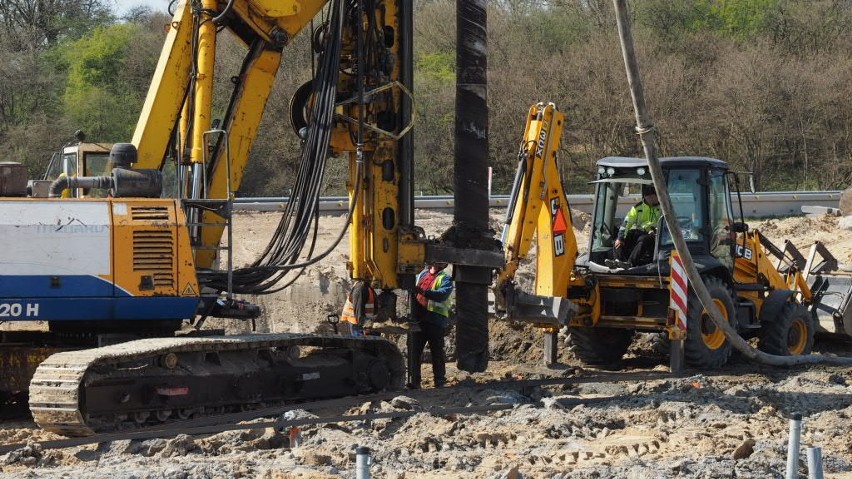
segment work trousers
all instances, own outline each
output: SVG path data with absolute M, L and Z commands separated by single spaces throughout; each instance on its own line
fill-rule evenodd
M 616 259 L 627 261 L 633 266 L 648 263 L 647 258 L 653 255 L 655 243 L 655 235 L 642 232 L 630 236 L 623 246 L 616 249 Z
M 412 387 L 419 387 L 421 380 L 421 368 L 422 356 L 427 342 L 431 352 L 431 360 L 433 368 L 434 379 L 436 386 L 442 386 L 446 381 L 446 356 L 444 344 L 444 335 L 445 331 L 444 327 L 427 321 L 420 321 L 419 325 L 420 331 L 410 333 L 412 338 L 410 344 L 413 349 L 408 353 L 413 355 L 415 367 L 410 371 L 411 383 Z

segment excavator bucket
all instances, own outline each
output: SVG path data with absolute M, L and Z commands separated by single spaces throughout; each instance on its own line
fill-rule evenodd
M 577 311 L 577 306 L 567 298 L 533 295 L 525 293 L 521 291 L 516 291 L 513 303 L 512 314 L 511 316 L 513 321 L 527 322 L 541 326 L 548 325 L 560 327 L 568 324 Z
M 850 304 L 852 300 L 852 274 L 835 273 L 837 274 L 821 274 L 812 278 L 811 288 L 816 300 L 813 304 L 812 309 L 817 320 L 816 332 L 820 333 L 845 334 L 852 337 L 852 308 Z
M 803 266 L 813 298 L 811 309 L 817 322 L 816 329 L 817 333 L 844 334 L 852 337 L 852 309 L 849 304 L 852 299 L 852 272 L 843 271 L 838 261 L 821 242 L 817 241 L 811 247 L 806 259 L 799 254 L 799 267 Z M 800 264 L 804 259 L 804 265 Z
M 852 300 L 852 272 L 847 272 L 822 242 L 817 241 L 812 244 L 807 256 L 803 255 L 792 242 L 786 240 L 783 248 L 778 248 L 762 235 L 759 242 L 777 261 L 775 265 L 777 271 L 783 275 L 800 272 L 807 282 L 809 293 L 804 296 L 811 302 L 809 308 L 816 321 L 815 329 L 817 333 L 847 335 L 852 337 L 852 309 L 849 304 Z

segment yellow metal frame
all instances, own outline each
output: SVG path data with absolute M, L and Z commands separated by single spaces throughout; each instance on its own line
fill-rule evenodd
M 194 121 L 191 149 L 191 161 L 200 162 L 202 156 L 200 152 L 203 132 L 209 129 L 211 115 L 210 111 L 213 94 L 213 77 L 215 66 L 215 49 L 216 27 L 210 20 L 209 15 L 202 14 L 196 31 L 195 22 L 189 0 L 180 0 L 178 4 L 147 95 L 132 141 L 139 151 L 139 168 L 161 168 L 174 127 L 184 107 L 190 85 L 193 60 L 193 39 L 197 37 L 198 49 L 198 67 L 196 89 L 191 93 L 195 96 Z M 313 17 L 322 9 L 328 0 L 236 0 L 233 7 L 235 21 L 249 27 L 259 39 L 269 44 L 271 49 L 279 50 L 284 46 L 277 44 L 275 31 L 285 32 L 284 38 L 291 38 L 308 25 Z M 214 0 L 203 0 L 203 8 L 217 11 L 227 3 Z M 233 157 L 234 166 L 246 162 L 248 157 L 246 151 L 246 157 Z M 248 127 L 256 132 L 257 123 L 250 119 Z M 185 120 L 190 112 L 185 112 L 181 120 Z M 249 44 L 250 39 L 242 38 Z
M 228 185 L 228 169 L 225 161 L 230 161 L 230 191 L 238 190 L 246 170 L 251 149 L 280 64 L 281 52 L 264 48 L 259 44 L 254 46 L 249 53 L 249 66 L 239 92 L 234 111 L 224 129 L 229 132 L 231 158 L 227 160 L 225 148 L 220 148 L 208 178 L 208 198 L 227 199 Z M 221 217 L 211 212 L 203 212 L 203 222 L 209 225 L 202 229 L 201 245 L 216 245 L 221 238 L 224 228 Z M 204 267 L 209 267 L 215 259 L 215 250 L 197 250 L 196 262 Z
M 350 175 L 347 184 L 350 204 L 357 201 L 350 227 L 350 274 L 353 278 L 368 279 L 374 288 L 390 289 L 399 288 L 400 265 L 424 261 L 425 249 L 417 245 L 416 239 L 399 233 L 400 220 L 399 201 L 400 182 L 399 139 L 409 131 L 409 125 L 398 125 L 398 131 L 385 131 L 378 127 L 378 118 L 385 112 L 396 114 L 400 111 L 405 90 L 396 86 L 400 85 L 402 61 L 395 61 L 392 72 L 386 83 L 370 83 L 363 85 L 367 99 L 362 113 L 357 102 L 349 101 L 338 106 L 337 115 L 345 122 L 337 124 L 331 140 L 331 147 L 337 154 L 344 153 L 348 157 Z M 368 11 L 364 15 L 374 15 L 385 20 L 384 31 L 391 31 L 395 34 L 389 53 L 396 59 L 400 59 L 401 35 L 409 33 L 400 31 L 398 6 L 396 0 L 383 4 L 382 16 Z M 364 117 L 364 144 L 362 148 L 363 167 L 359 170 L 358 165 L 359 157 L 358 146 L 352 142 L 359 127 L 356 118 Z M 342 58 L 354 56 L 357 43 L 356 32 L 350 32 L 344 39 Z M 358 88 L 353 78 L 342 78 L 337 91 L 354 96 Z M 359 25 L 366 25 L 366 19 Z
M 785 274 L 780 273 L 761 243 L 761 233 L 757 230 L 752 230 L 743 234 L 737 244 L 742 246 L 742 250 L 734 262 L 734 279 L 736 283 L 747 284 L 760 282 L 770 290 L 788 290 L 794 293 L 791 298 L 804 304 L 810 304 L 813 300 L 813 296 L 805 276 L 798 269 L 793 267 L 789 268 Z M 762 291 L 741 291 L 739 295 L 754 302 L 759 318 L 766 299 Z
M 359 184 L 360 193 L 350 232 L 351 273 L 353 277 L 370 279 L 373 287 L 397 288 L 400 256 L 406 261 L 422 261 L 424 249 L 408 238 L 402 252 L 400 246 L 398 199 L 400 176 L 398 139 L 408 132 L 409 125 L 402 126 L 396 131 L 381 131 L 377 120 L 383 112 L 399 113 L 405 91 L 400 82 L 400 37 L 411 32 L 400 32 L 397 2 L 381 3 L 382 13 L 366 12 L 362 25 L 366 25 L 368 15 L 385 20 L 383 32 L 392 32 L 395 36 L 390 52 L 396 59 L 392 73 L 386 81 L 362 86 L 370 94 L 361 113 L 357 101 L 338 105 L 338 117 L 345 119 L 365 118 L 364 168 L 362 177 L 356 178 L 357 147 L 351 140 L 359 122 L 338 122 L 334 127 L 331 144 L 333 152 L 347 155 L 351 170 L 348 188 L 351 201 Z M 161 168 L 176 127 L 180 133 L 179 155 L 188 150 L 189 158 L 179 158 L 183 165 L 203 163 L 205 144 L 203 135 L 210 127 L 217 27 L 211 20 L 211 12 L 221 12 L 227 1 L 202 0 L 204 11 L 193 13 L 189 0 L 183 0 L 178 3 L 133 139 L 139 153 L 139 168 Z M 230 178 L 225 167 L 224 151 L 219 151 L 207 168 L 207 183 L 204 187 L 204 198 L 226 199 L 229 182 L 231 192 L 239 189 L 261 118 L 278 70 L 284 45 L 311 22 L 328 0 L 235 0 L 227 24 L 248 47 L 241 88 L 237 92 L 225 125 L 231 145 Z M 221 217 L 205 211 L 199 219 L 204 225 L 196 254 L 197 267 L 210 268 L 215 260 L 215 251 L 224 230 Z M 343 40 L 342 62 L 355 57 L 357 32 L 348 31 Z M 338 91 L 354 96 L 358 87 L 352 78 L 342 78 Z
M 557 156 L 564 124 L 564 116 L 553 103 L 538 103 L 530 108 L 525 129 L 519 168 L 524 169 L 517 192 L 513 215 L 504 240 L 506 266 L 499 272 L 496 286 L 498 290 L 508 281 L 513 278 L 520 262 L 527 256 L 534 240 L 537 248 L 536 259 L 536 294 L 540 296 L 566 296 L 571 278 L 578 250 L 570 212 L 557 163 Z M 583 281 L 575 277 L 573 281 Z
M 169 25 L 169 30 L 131 142 L 138 148 L 138 167 L 159 169 L 162 165 L 172 132 L 181 111 L 189 84 L 192 59 L 193 21 L 188 0 L 182 0 L 178 4 L 172 21 Z

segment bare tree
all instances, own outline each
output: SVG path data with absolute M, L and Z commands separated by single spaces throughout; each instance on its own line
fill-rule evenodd
M 4 0 L 0 5 L 0 22 L 3 26 L 4 34 L 9 36 L 16 50 L 26 49 L 28 45 L 37 47 L 54 45 L 65 36 L 77 37 L 94 26 L 110 21 L 112 17 L 107 2 L 100 0 Z

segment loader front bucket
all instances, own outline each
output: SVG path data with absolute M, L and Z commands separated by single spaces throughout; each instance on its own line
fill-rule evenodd
M 814 304 L 810 307 L 817 321 L 816 333 L 842 334 L 852 337 L 852 307 L 850 307 L 850 299 L 852 299 L 852 274 L 838 274 L 821 274 L 813 277 L 813 281 L 811 285 L 811 290 L 814 294 Z

